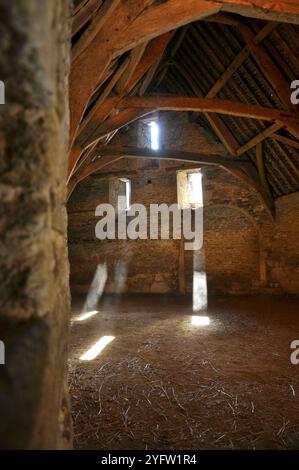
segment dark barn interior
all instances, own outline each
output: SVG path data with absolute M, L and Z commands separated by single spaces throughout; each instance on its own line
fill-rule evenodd
M 0 1 L 0 79 L 5 86 L 5 99 L 0 106 L 1 286 L 0 338 L 4 356 L 0 368 L 0 447 L 4 449 L 299 449 L 299 112 L 299 3 L 295 0 L 272 2 L 257 0 L 85 0 L 44 2 L 19 0 L 15 3 Z M 187 250 L 191 239 L 184 231 L 188 213 L 195 238 L 199 216 L 202 243 Z M 159 211 L 157 231 L 153 225 L 153 206 Z M 104 224 L 103 219 L 111 210 L 114 215 Z M 181 234 L 174 234 L 179 220 Z

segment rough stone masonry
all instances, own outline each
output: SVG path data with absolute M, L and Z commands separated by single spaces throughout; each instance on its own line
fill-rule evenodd
M 5 365 L 0 365 L 0 448 L 53 448 L 69 446 L 70 430 L 62 424 L 68 416 L 67 396 L 64 391 L 69 307 L 68 269 L 66 242 L 66 220 L 65 201 L 66 159 L 69 114 L 68 109 L 68 87 L 70 28 L 70 4 L 68 0 L 41 2 L 37 0 L 19 0 L 15 2 L 5 0 L 0 3 L 0 79 L 5 83 L 6 103 L 0 106 L 0 244 L 0 338 L 5 346 Z

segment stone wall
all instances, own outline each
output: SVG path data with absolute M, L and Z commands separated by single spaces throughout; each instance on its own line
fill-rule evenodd
M 153 118 L 157 117 L 159 128 L 159 142 L 161 148 L 172 149 L 193 152 L 198 152 L 201 154 L 226 155 L 227 152 L 223 144 L 216 140 L 215 135 L 210 131 L 204 128 L 195 122 L 190 122 L 187 112 L 160 112 L 158 116 L 153 115 Z M 116 146 L 120 145 L 127 146 L 137 145 L 139 147 L 150 147 L 150 133 L 147 125 L 141 120 L 133 123 L 128 126 L 121 129 L 112 140 L 111 144 Z M 146 124 L 151 119 L 148 115 L 145 119 Z
M 204 186 L 205 203 L 204 220 L 204 244 L 208 284 L 210 293 L 251 293 L 268 291 L 276 287 L 267 259 L 272 242 L 273 234 L 273 222 L 260 200 L 258 194 L 241 181 L 222 171 L 210 169 L 205 171 Z
M 273 243 L 271 261 L 271 268 L 275 278 L 280 284 L 285 292 L 293 294 L 299 294 L 299 193 L 295 193 L 290 195 L 279 198 L 276 202 L 276 220 Z
M 205 254 L 205 266 L 210 293 L 220 293 L 222 292 L 233 293 L 249 292 L 259 285 L 259 236 L 258 227 L 241 211 L 236 208 L 212 205 L 207 207 L 205 214 L 204 248 Z
M 68 129 L 68 95 L 67 80 L 69 68 L 70 19 L 70 4 L 68 0 L 42 2 L 38 0 L 19 0 L 15 2 L 4 1 L 0 2 L 0 79 L 5 82 L 6 103 L 0 106 L 0 195 L 1 199 L 0 220 L 0 284 L 1 288 L 0 323 L 0 338 L 5 344 L 5 365 L 0 365 L 0 447 L 20 449 L 29 448 L 56 448 L 70 445 L 70 431 L 62 424 L 67 413 L 60 413 L 68 399 L 65 385 L 69 305 L 68 268 L 66 237 L 65 191 Z
M 77 186 L 68 204 L 69 220 L 69 246 L 71 266 L 71 286 L 74 293 L 87 293 L 98 267 L 107 264 L 108 277 L 105 288 L 107 292 L 140 292 L 144 293 L 193 292 L 193 274 L 196 264 L 194 253 L 183 251 L 179 240 L 156 240 L 100 241 L 95 238 L 95 226 L 98 220 L 95 216 L 95 209 L 98 204 L 109 201 L 109 177 L 129 177 L 132 181 L 132 202 L 143 203 L 146 207 L 151 203 L 177 203 L 176 170 L 189 167 L 179 163 L 140 159 L 126 159 L 105 168 L 101 174 L 91 176 Z M 296 217 L 298 210 L 298 196 L 294 195 L 276 200 L 276 220 L 272 220 L 256 192 L 226 171 L 205 167 L 203 171 L 204 209 L 204 245 L 200 256 L 202 269 L 206 273 L 209 294 L 279 293 L 284 292 L 299 293 L 298 268 L 298 258 L 299 254 Z M 160 140 L 161 147 L 210 154 L 226 155 L 225 149 L 209 132 L 196 124 L 189 122 L 187 113 L 167 113 L 159 114 Z M 149 136 L 146 123 L 139 122 L 125 128 L 116 134 L 111 145 L 132 145 L 149 146 Z
M 107 292 L 113 293 L 122 291 L 152 293 L 163 293 L 177 291 L 178 254 L 179 240 L 107 240 L 101 241 L 95 238 L 95 227 L 99 218 L 95 216 L 95 209 L 98 204 L 109 202 L 109 178 L 104 179 L 93 176 L 79 184 L 70 201 L 68 209 L 69 215 L 69 253 L 71 264 L 71 284 L 74 291 L 87 293 L 98 266 L 106 263 L 108 271 L 108 281 L 105 288 Z M 130 176 L 132 187 L 132 203 L 142 203 L 147 207 L 152 203 L 172 203 L 176 202 L 175 172 L 161 172 L 153 170 L 147 170 Z
M 278 288 L 267 260 L 272 241 L 273 225 L 271 220 L 255 192 L 223 170 L 205 169 L 203 173 L 204 208 L 204 242 L 202 259 L 208 282 L 209 294 L 230 293 L 253 293 Z M 132 292 L 155 293 L 179 292 L 180 262 L 181 253 L 179 240 L 128 240 L 98 241 L 95 236 L 95 226 L 98 219 L 95 215 L 95 209 L 98 204 L 109 201 L 109 175 L 93 175 L 78 185 L 69 202 L 69 248 L 71 267 L 71 285 L 74 293 L 87 293 L 98 266 L 106 263 L 108 270 L 108 279 L 105 288 L 107 292 Z M 142 203 L 147 206 L 151 203 L 164 203 L 171 204 L 177 202 L 176 169 L 170 165 L 161 164 L 159 169 L 142 168 L 139 163 L 138 171 L 132 172 L 123 164 L 110 169 L 110 177 L 116 174 L 130 177 L 132 182 L 132 202 Z M 184 278 L 187 291 L 191 293 L 194 265 L 194 252 L 184 252 Z M 120 271 L 121 283 L 117 280 Z

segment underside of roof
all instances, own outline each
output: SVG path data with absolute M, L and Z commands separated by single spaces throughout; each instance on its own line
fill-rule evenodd
M 212 15 L 151 38 L 143 42 L 136 39 L 134 48 L 127 48 L 119 55 L 113 53 L 105 68 L 96 80 L 97 84 L 85 106 L 85 110 L 73 142 L 70 159 L 72 163 L 70 175 L 74 185 L 83 178 L 109 164 L 112 153 L 102 151 L 104 146 L 113 147 L 113 139 L 117 131 L 144 115 L 157 110 L 170 109 L 188 112 L 189 119 L 213 133 L 216 141 L 222 143 L 230 160 L 240 163 L 251 164 L 263 191 L 271 198 L 276 198 L 299 190 L 299 117 L 297 107 L 291 100 L 291 83 L 299 79 L 299 26 L 293 23 L 268 21 L 258 18 L 251 18 L 227 11 Z M 81 70 L 84 59 L 80 61 L 86 51 L 93 52 L 95 33 L 95 19 L 107 16 L 105 26 L 109 22 L 122 3 L 93 0 L 76 1 L 73 19 L 73 71 Z M 157 106 L 152 109 L 146 103 L 146 98 L 181 98 L 185 97 L 202 99 L 197 104 L 220 104 L 220 108 L 199 110 Z M 239 112 L 239 104 L 248 106 L 249 112 Z M 280 110 L 287 119 L 280 119 Z M 157 2 L 148 0 L 149 7 Z M 269 114 L 276 111 L 277 119 Z M 233 110 L 222 110 L 225 105 Z M 83 68 L 83 74 L 91 72 Z M 259 111 L 263 112 L 261 120 Z
M 185 96 L 206 96 L 237 56 L 247 46 L 238 27 L 221 23 L 198 21 L 178 30 L 170 44 L 148 90 L 149 94 L 163 94 L 167 93 Z M 276 197 L 299 190 L 299 145 L 283 127 L 264 140 L 264 160 L 267 178 Z M 218 98 L 282 109 L 286 109 L 277 95 L 273 84 L 267 79 L 253 55 L 249 55 L 223 87 L 217 93 Z M 273 23 L 273 31 L 263 40 L 263 48 L 284 77 L 291 93 L 290 84 L 299 77 L 299 28 L 295 25 Z M 232 132 L 240 147 L 271 126 L 268 122 L 222 115 L 221 119 Z M 255 36 L 266 26 L 266 22 L 259 20 L 252 20 L 234 16 L 235 20 L 247 25 Z M 194 113 L 191 119 L 212 130 L 211 125 L 202 113 Z M 255 147 L 242 154 L 255 164 Z M 285 144 L 275 139 L 277 135 L 292 139 L 294 146 Z

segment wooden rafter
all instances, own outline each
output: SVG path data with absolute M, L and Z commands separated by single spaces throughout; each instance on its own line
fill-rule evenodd
M 138 46 L 134 49 L 131 52 L 129 65 L 127 69 L 117 84 L 116 89 L 118 95 L 122 96 L 125 91 L 127 86 L 131 79 L 144 53 L 147 43 L 145 42 Z
M 162 58 L 161 56 L 157 58 L 155 62 L 152 66 L 148 71 L 144 78 L 143 82 L 141 84 L 139 92 L 139 95 L 142 96 L 144 95 L 153 79 L 159 67 Z
M 268 0 L 217 0 L 223 4 L 223 11 L 235 13 L 255 18 L 258 18 L 271 21 L 282 21 L 299 24 L 299 5 L 298 0 L 272 1 Z
M 130 0 L 126 2 L 121 2 L 115 10 L 113 17 L 113 29 L 107 21 L 104 26 L 74 63 L 70 74 L 70 106 L 71 112 L 70 135 L 70 142 L 73 142 L 78 126 L 87 103 L 100 77 L 105 71 L 113 58 L 135 47 L 139 44 L 190 22 L 218 12 L 222 5 L 218 2 L 199 0 L 169 0 L 162 3 L 152 3 L 152 0 L 140 0 L 137 4 L 135 0 Z M 128 11 L 132 12 L 129 16 Z
M 258 193 L 269 214 L 273 217 L 274 213 L 274 209 L 272 201 L 259 182 L 254 176 L 255 172 L 253 165 L 250 161 L 237 161 L 231 158 L 215 156 L 211 155 L 209 156 L 191 152 L 186 152 L 171 150 L 164 150 L 156 152 L 146 148 L 103 146 L 98 146 L 93 150 L 96 154 L 101 155 L 101 158 L 107 158 L 104 165 L 109 164 L 109 157 L 114 164 L 116 158 L 140 158 L 179 161 L 190 164 L 209 165 L 215 166 L 223 169 L 227 171 L 237 178 L 242 180 Z M 85 171 L 89 175 L 100 169 L 98 165 L 102 161 L 100 159 L 87 166 Z M 86 176 L 83 177 L 81 172 L 80 180 L 84 179 Z
M 168 0 L 154 5 L 151 0 L 144 0 L 137 3 L 132 1 L 125 5 L 121 2 L 115 10 L 113 23 L 116 33 L 112 38 L 111 25 L 106 22 L 102 28 L 79 57 L 71 71 L 70 101 L 71 111 L 71 120 L 70 139 L 73 143 L 74 136 L 87 102 L 97 83 L 95 83 L 104 72 L 113 58 L 134 47 L 141 43 L 170 30 L 221 11 L 236 11 L 244 14 L 271 19 L 276 18 L 287 19 L 289 14 L 289 21 L 296 20 L 296 16 L 299 12 L 299 5 L 287 2 L 277 2 L 267 3 L 260 1 L 257 9 L 257 1 L 242 0 L 228 1 L 186 0 Z M 128 17 L 128 7 L 132 9 L 132 15 Z
M 244 145 L 240 147 L 237 151 L 237 155 L 240 156 L 242 155 L 249 150 L 259 144 L 264 140 L 269 137 L 282 127 L 280 123 L 274 123 L 274 124 L 267 128 L 257 135 Z
M 106 167 L 113 164 L 122 159 L 122 157 L 114 156 L 116 157 L 110 156 L 105 156 L 107 157 L 102 157 L 95 160 L 91 162 L 87 165 L 82 168 L 72 177 L 68 183 L 67 188 L 67 200 L 69 199 L 75 188 L 80 181 L 82 181 L 89 176 L 94 173 L 101 170 Z
M 299 150 L 299 143 L 297 140 L 297 142 L 289 138 L 282 136 L 278 134 L 273 134 L 271 137 L 271 138 L 284 144 L 295 148 Z
M 217 114 L 213 114 L 203 113 L 214 131 L 229 153 L 236 156 L 238 147 L 239 147 L 238 143 L 233 135 L 230 131 L 225 124 Z M 195 95 L 200 98 L 204 96 L 202 92 L 197 84 L 190 75 L 188 71 L 183 66 L 179 66 L 176 64 L 180 72 L 187 81 Z
M 103 0 L 89 0 L 83 4 L 81 3 L 74 9 L 72 21 L 72 34 L 75 35 L 87 22 L 91 20 L 91 19 L 101 7 L 103 3 Z
M 193 20 L 203 18 L 213 13 L 215 21 L 226 22 L 230 19 L 223 12 L 233 12 L 265 19 L 284 21 L 296 21 L 295 15 L 299 15 L 299 2 L 292 1 L 268 2 L 257 0 L 217 0 L 213 1 L 203 0 L 167 0 L 157 3 L 152 0 L 129 1 L 125 2 L 106 0 L 99 11 L 100 1 L 88 0 L 85 5 L 98 4 L 94 11 L 98 15 L 100 10 L 104 11 L 104 5 L 108 10 L 110 5 L 115 4 L 113 22 L 116 34 L 111 35 L 111 25 L 104 19 L 96 33 L 91 35 L 89 26 L 77 44 L 77 50 L 84 37 L 87 43 L 79 53 L 74 49 L 76 59 L 73 69 L 82 70 L 80 88 L 77 83 L 78 96 L 74 97 L 74 87 L 71 81 L 71 105 L 72 133 L 77 125 L 73 110 L 79 118 L 79 107 L 82 115 L 90 96 L 103 81 L 112 60 L 128 50 L 132 50 L 130 64 L 120 77 L 114 76 L 106 89 L 106 93 L 98 104 L 99 109 L 93 110 L 81 124 L 80 137 L 72 150 L 70 171 L 71 173 L 84 148 L 89 145 L 95 145 L 101 137 L 117 130 L 116 124 L 125 125 L 138 113 L 143 115 L 159 109 L 172 110 L 181 110 L 181 103 L 177 109 L 165 101 L 168 97 L 161 97 L 163 101 L 158 107 L 135 105 L 129 102 L 132 97 L 124 98 L 128 92 L 128 85 L 138 69 L 137 65 L 145 53 L 141 43 L 150 39 L 164 32 Z M 221 100 L 213 100 L 214 104 L 202 102 L 195 110 L 204 113 L 215 131 L 223 142 L 232 136 L 222 120 L 216 113 L 262 120 L 276 121 L 268 129 L 237 150 L 235 145 L 226 146 L 232 154 L 241 155 L 246 151 L 283 126 L 287 126 L 289 132 L 299 139 L 299 121 L 292 111 L 288 113 L 284 111 L 239 103 L 234 103 L 225 109 Z M 260 43 L 275 25 L 268 24 L 263 30 L 256 35 L 246 26 L 242 27 L 246 45 L 245 50 L 257 56 L 258 62 L 266 77 L 272 84 L 278 96 L 287 109 L 291 109 L 289 98 L 289 89 L 281 92 L 284 76 L 277 74 L 277 69 Z M 148 77 L 144 83 L 150 82 L 159 63 L 157 57 L 148 70 Z M 100 44 L 103 50 L 97 49 L 98 56 L 93 64 L 91 57 L 96 54 L 91 49 Z M 114 99 L 108 96 L 115 86 L 120 95 Z M 89 71 L 92 77 L 86 78 L 84 68 L 85 64 L 91 64 Z M 189 101 L 182 110 L 194 110 Z M 127 7 L 132 9 L 132 17 L 125 16 Z M 223 86 L 220 81 L 210 92 L 212 97 L 218 86 Z M 110 38 L 109 45 L 99 39 L 108 39 L 108 29 Z M 92 14 L 87 18 L 95 26 Z M 166 18 L 170 9 L 174 16 Z M 233 67 L 224 79 L 227 81 Z M 134 54 L 137 64 L 132 65 Z M 98 67 L 97 81 L 94 73 Z M 101 115 L 101 119 L 95 119 L 95 115 Z M 110 115 L 106 123 L 102 122 Z M 236 18 L 230 18 L 234 23 Z M 117 108 L 121 110 L 117 115 Z M 126 123 L 125 118 L 130 118 Z
M 217 13 L 219 14 L 212 15 L 205 19 L 206 22 L 217 23 L 224 24 L 230 26 L 238 26 L 239 22 L 239 20 L 228 14 L 224 13 Z
M 110 94 L 113 89 L 122 77 L 128 67 L 130 62 L 129 56 L 119 67 L 110 80 L 106 87 L 98 98 L 94 104 L 93 109 L 82 122 L 79 127 L 79 131 L 82 132 L 90 122 L 94 116 L 96 110 L 100 109 Z M 112 111 L 108 108 L 110 113 Z
M 142 48 L 147 45 L 145 43 L 138 47 L 135 55 L 133 50 L 134 57 L 133 62 L 135 68 L 130 70 L 130 74 L 125 82 L 120 94 L 116 97 L 107 100 L 104 107 L 102 106 L 103 100 L 101 99 L 96 101 L 92 109 L 80 126 L 79 130 L 79 134 L 82 134 L 83 129 L 86 127 L 86 123 L 95 122 L 90 127 L 89 134 L 94 131 L 99 122 L 103 121 L 108 116 L 125 94 L 129 94 L 132 89 L 133 89 L 143 76 L 150 68 L 156 59 L 158 57 L 163 53 L 167 45 L 173 36 L 173 32 L 170 32 L 155 39 L 148 44 L 142 55 Z M 81 135 L 80 138 L 80 142 L 83 143 L 87 136 Z M 139 54 L 143 57 L 138 61 Z M 117 77 L 113 84 L 115 84 L 119 77 Z M 129 60 L 131 66 L 131 57 Z
M 287 127 L 289 132 L 295 137 L 298 139 L 299 139 L 299 127 L 297 123 L 295 121 L 294 123 L 290 123 Z
M 95 139 L 91 139 L 91 141 L 86 144 L 85 148 L 87 148 L 94 144 L 94 143 L 100 141 L 104 137 L 110 133 L 120 129 L 125 126 L 149 114 L 148 109 L 138 108 L 128 108 L 123 110 L 103 123 L 98 129 L 96 135 L 97 135 Z
M 299 119 L 295 113 L 282 110 L 238 102 L 228 100 L 186 97 L 169 96 L 167 97 L 161 96 L 135 97 L 125 97 L 121 103 L 121 107 L 126 108 L 149 108 L 151 113 L 154 110 L 181 111 L 195 111 L 221 114 L 248 118 L 269 121 L 276 120 L 281 122 L 290 127 L 297 124 Z
M 250 49 L 248 45 L 240 51 L 236 57 L 222 75 L 208 92 L 206 97 L 211 98 L 216 96 L 217 94 L 224 86 L 243 63 L 247 60 L 250 55 Z M 277 26 L 277 23 L 267 23 L 256 36 L 251 38 L 251 42 L 255 45 L 257 45 L 263 41 Z
M 151 68 L 158 58 L 162 56 L 167 46 L 173 37 L 175 32 L 176 31 L 170 31 L 156 38 L 149 42 L 145 50 L 144 54 L 133 75 L 125 91 L 128 93 L 134 88 L 145 74 Z
M 97 12 L 96 14 L 92 15 L 92 19 L 91 23 L 81 37 L 72 50 L 72 60 L 75 61 L 84 51 L 104 26 L 105 24 L 111 17 L 116 8 L 119 4 L 121 0 L 105 0 L 105 1 L 101 8 Z
M 280 46 L 284 51 L 289 59 L 293 67 L 299 69 L 299 60 L 297 56 L 289 45 L 280 34 L 276 31 L 274 31 L 273 35 L 274 39 L 278 42 Z
M 79 131 L 79 135 L 69 155 L 69 176 L 71 175 L 86 143 L 91 140 L 96 138 L 95 133 L 99 124 L 107 118 L 115 108 L 125 94 L 129 94 L 153 64 L 157 58 L 162 55 L 170 40 L 171 40 L 175 32 L 171 31 L 152 40 L 147 46 L 140 61 L 137 65 L 131 77 L 126 85 L 123 89 L 121 95 L 107 99 L 104 103 L 97 101 L 90 112 L 80 125 Z
M 276 163 L 275 167 L 275 171 L 279 174 L 280 179 L 284 182 L 284 188 L 288 188 L 286 189 L 291 192 L 294 190 L 294 185 L 297 185 L 298 183 L 294 177 L 293 173 L 290 171 L 287 160 L 286 158 L 281 158 L 281 154 L 279 152 L 279 148 L 275 145 L 271 145 L 267 144 L 267 161 L 271 160 L 272 162 Z
M 242 24 L 240 27 L 240 30 L 247 44 L 249 49 L 255 60 L 258 64 L 265 76 L 271 84 L 277 96 L 286 109 L 292 110 L 296 108 L 291 104 L 290 95 L 290 85 L 280 70 L 275 64 L 261 44 L 256 44 L 254 40 L 254 34 L 251 30 L 247 25 Z
M 148 148 L 130 147 L 101 146 L 97 146 L 95 150 L 100 155 L 106 155 L 127 157 L 146 158 L 154 159 L 173 160 L 190 163 L 191 162 L 196 162 L 209 165 L 224 165 L 228 163 L 233 167 L 241 169 L 246 167 L 246 165 L 252 166 L 251 161 L 240 161 L 230 158 L 229 156 L 225 157 L 214 155 L 209 155 L 178 150 L 164 149 L 157 152 Z
M 298 116 L 293 113 L 280 110 L 226 100 L 210 99 L 204 99 L 189 97 L 163 97 L 152 96 L 148 97 L 128 97 L 123 99 L 120 104 L 121 108 L 125 107 L 120 113 L 108 120 L 97 129 L 96 136 L 93 136 L 89 141 L 85 143 L 85 148 L 92 145 L 109 133 L 121 128 L 135 121 L 141 117 L 145 116 L 159 110 L 176 111 L 195 111 L 215 114 L 216 113 L 241 117 L 270 121 L 278 121 L 275 124 L 275 130 L 284 126 L 292 126 L 293 122 L 297 122 Z
M 290 175 L 294 182 L 297 187 L 299 180 L 299 170 L 290 157 L 281 146 L 279 142 L 275 142 L 275 144 L 279 150 L 280 154 L 283 156 L 285 161 L 292 170 Z
M 264 158 L 263 147 L 263 143 L 259 142 L 256 147 L 256 162 L 258 170 L 258 172 L 261 184 L 266 192 L 268 193 L 271 198 L 272 198 L 272 196 L 270 188 L 267 179 L 265 171 Z
M 169 54 L 170 59 L 174 58 L 176 53 L 180 47 L 185 37 L 186 33 L 188 29 L 188 25 L 187 25 L 182 28 L 176 41 Z M 157 88 L 163 80 L 167 72 L 168 68 L 168 60 L 167 62 L 163 64 L 163 68 L 158 80 L 157 84 Z

